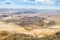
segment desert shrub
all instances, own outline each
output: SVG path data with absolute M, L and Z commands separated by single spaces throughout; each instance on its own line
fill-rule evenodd
M 14 34 L 15 38 L 13 39 L 18 40 L 29 40 L 34 37 L 31 36 L 26 34 Z
M 0 31 L 0 35 L 7 35 L 10 34 L 6 31 Z
M 0 31 L 0 40 L 14 40 L 14 35 L 13 34 L 9 32 L 4 30 L 5 31 Z
M 60 32 L 57 32 L 56 35 L 59 39 L 60 37 Z

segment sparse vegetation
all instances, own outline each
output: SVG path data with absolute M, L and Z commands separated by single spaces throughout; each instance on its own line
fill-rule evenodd
M 60 19 L 59 18 L 60 18 L 60 16 L 59 17 L 56 17 L 56 16 L 51 16 L 51 15 L 50 16 L 46 14 L 46 15 L 43 14 L 42 16 L 41 14 L 33 14 L 33 15 L 32 14 L 30 15 L 30 14 L 19 14 L 24 12 L 20 12 L 20 13 L 18 12 L 18 14 L 15 13 L 15 14 L 14 13 L 10 13 L 10 12 L 9 13 L 5 13 L 5 16 L 4 13 L 0 15 L 0 21 L 3 21 L 0 23 L 0 27 L 10 31 L 9 32 L 6 31 L 2 31 L 0 32 L 0 38 L 3 38 L 3 40 L 60 40 L 60 30 L 59 29 L 57 29 L 59 27 L 55 25 L 59 25 L 60 26 Z M 57 29 L 56 31 L 54 28 L 52 28 L 53 30 L 49 30 L 49 28 L 48 27 L 50 27 L 50 28 L 54 26 L 55 27 L 56 26 L 57 27 L 56 29 Z M 15 34 L 12 34 L 9 36 L 8 35 L 10 34 L 10 32 Z M 8 23 L 12 23 L 12 25 Z M 3 37 L 6 37 L 5 39 Z M 56 32 L 58 30 L 58 32 Z M 8 36 L 7 38 L 6 36 Z M 1 23 L 4 22 L 4 23 Z M 50 33 L 51 33 L 51 36 Z M 28 13 L 28 11 L 27 12 Z M 6 15 L 6 14 L 8 14 Z M 38 29 L 40 29 L 38 30 Z M 43 29 L 41 30 L 41 29 Z M 54 31 L 52 32 L 52 31 Z M 21 33 L 23 33 L 21 34 Z M 52 35 L 52 34 L 54 34 Z M 31 12 L 30 13 L 31 13 Z M 13 24 L 14 23 L 14 24 Z M 16 26 L 17 25 L 17 26 Z M 37 29 L 37 30 L 36 29 Z M 49 30 L 49 31 L 48 30 Z M 45 34 L 44 33 L 45 33 Z

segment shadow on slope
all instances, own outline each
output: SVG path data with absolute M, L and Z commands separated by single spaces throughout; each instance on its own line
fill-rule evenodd
M 15 40 L 60 40 L 60 32 L 58 32 L 53 35 L 40 38 L 34 37 L 30 35 L 24 34 L 14 34 L 15 38 Z

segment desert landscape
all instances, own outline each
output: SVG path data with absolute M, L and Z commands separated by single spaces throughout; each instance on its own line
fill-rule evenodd
M 10 10 L 7 10 L 5 9 L 5 12 L 0 12 L 0 40 L 60 40 L 60 12 L 58 10 L 55 10 L 55 11 L 51 11 L 50 10 L 48 11 L 47 10 L 45 11 L 45 10 L 42 11 L 41 10 L 36 10 L 34 9 L 35 10 L 27 9 L 26 10 L 25 9 L 23 10 L 21 9 L 19 10 L 19 9 L 17 9 L 16 10 L 14 9 L 14 10 L 11 10 L 11 9 Z M 21 11 L 22 10 L 22 11 Z M 46 12 L 47 11 L 47 12 Z

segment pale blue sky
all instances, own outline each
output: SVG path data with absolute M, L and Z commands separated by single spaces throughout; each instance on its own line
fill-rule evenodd
M 29 8 L 42 9 L 60 9 L 60 0 L 0 0 L 0 8 Z

